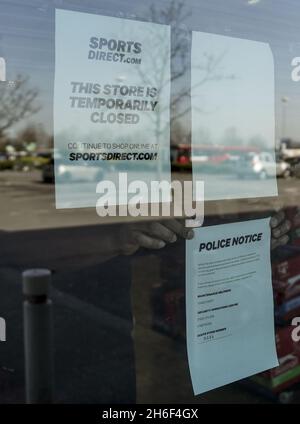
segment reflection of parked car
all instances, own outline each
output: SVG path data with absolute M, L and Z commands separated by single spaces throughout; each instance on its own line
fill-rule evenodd
M 42 179 L 44 183 L 54 183 L 54 160 L 53 158 L 48 162 L 50 163 L 45 164 L 42 169 Z
M 274 157 L 271 153 L 267 152 L 263 152 L 259 153 L 249 153 L 245 155 L 241 156 L 237 162 L 237 174 L 239 178 L 249 177 L 253 176 L 262 179 L 275 176 L 288 178 L 291 174 L 291 168 L 289 164 L 279 158 L 276 158 L 276 162 L 274 161 Z
M 233 146 L 211 145 L 210 144 L 204 145 L 198 144 L 191 149 L 191 145 L 187 144 L 179 144 L 171 147 L 171 163 L 173 169 L 192 169 L 192 164 L 199 166 L 209 166 L 216 167 L 225 164 L 231 165 L 235 163 L 242 154 L 244 155 L 250 152 L 256 153 L 255 149 L 245 146 Z
M 97 166 L 93 166 L 86 164 L 68 164 L 58 161 L 57 160 L 56 169 L 56 177 L 58 182 L 83 181 L 99 181 L 103 179 L 104 171 Z M 54 183 L 55 174 L 54 159 L 50 159 L 52 160 L 42 168 L 42 176 L 43 182 L 48 183 Z
M 290 164 L 281 158 L 277 156 L 276 161 L 276 173 L 278 177 L 288 178 L 288 177 L 292 176 L 292 169 Z
M 79 182 L 88 181 L 101 181 L 103 178 L 103 170 L 98 166 L 93 166 L 90 164 L 85 163 L 81 164 L 75 163 L 77 164 L 58 163 L 56 169 L 56 178 L 59 183 L 74 181 L 81 181 Z

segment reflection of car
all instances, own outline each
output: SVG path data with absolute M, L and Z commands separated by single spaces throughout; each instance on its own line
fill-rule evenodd
M 81 181 L 99 181 L 103 179 L 104 174 L 103 170 L 98 167 L 100 166 L 93 166 L 86 164 L 66 164 L 61 161 L 57 161 L 56 168 L 56 177 L 58 182 Z M 55 173 L 54 159 L 50 159 L 52 160 L 42 168 L 42 178 L 43 182 L 48 183 L 54 183 Z
M 234 165 L 241 155 L 244 155 L 250 152 L 255 153 L 255 149 L 244 146 L 228 146 L 205 144 L 207 145 L 195 145 L 192 150 L 190 144 L 179 144 L 171 147 L 171 163 L 173 169 L 191 169 L 192 164 L 200 167 L 203 166 L 207 166 L 216 167 L 220 165 Z
M 180 169 L 185 168 L 190 168 L 191 166 L 190 153 L 190 147 L 188 146 L 172 146 L 171 148 L 170 155 L 171 163 L 172 167 L 174 170 L 178 168 Z
M 274 162 L 274 157 L 271 153 L 267 152 L 262 152 L 260 153 L 249 153 L 240 157 L 236 164 L 237 168 L 237 174 L 239 178 L 249 177 L 253 176 L 261 179 L 265 179 L 269 177 L 280 176 L 287 178 L 291 175 L 291 170 L 290 165 L 286 162 L 278 158 Z
M 280 158 L 276 158 L 276 173 L 278 177 L 288 178 L 289 177 L 292 175 L 292 171 L 291 166 L 290 164 L 279 157 Z
M 102 169 L 98 166 L 82 163 L 84 164 L 75 163 L 77 164 L 58 163 L 56 167 L 56 176 L 57 182 L 61 182 L 80 181 L 80 182 L 87 181 L 95 181 L 97 182 L 102 180 L 104 174 Z
M 54 160 L 53 158 L 48 162 L 50 163 L 45 164 L 42 169 L 42 179 L 44 183 L 54 183 Z

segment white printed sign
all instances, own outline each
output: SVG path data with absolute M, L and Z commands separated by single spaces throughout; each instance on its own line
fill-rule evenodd
M 170 26 L 56 9 L 55 45 L 55 79 L 54 116 L 56 203 L 57 208 L 95 206 L 97 199 L 96 187 L 99 181 L 108 180 L 117 185 L 119 172 L 127 173 L 128 183 L 135 180 L 142 180 L 148 186 L 152 180 L 170 180 L 170 114 L 169 110 L 170 98 Z M 111 199 L 112 203 L 126 204 L 127 193 L 119 192 L 115 199 Z M 145 201 L 147 202 L 147 190 L 145 189 Z
M 195 229 L 195 237 L 186 243 L 186 285 L 187 343 L 189 364 L 194 393 L 199 394 L 277 366 L 278 362 L 275 344 L 273 299 L 270 256 L 270 233 L 269 218 L 207 227 Z

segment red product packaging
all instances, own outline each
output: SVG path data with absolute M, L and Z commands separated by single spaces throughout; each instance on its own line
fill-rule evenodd
M 285 216 L 287 220 L 291 223 L 290 238 L 289 244 L 293 246 L 300 246 L 300 207 L 294 206 L 295 207 L 290 207 L 285 209 Z
M 292 331 L 296 328 L 292 326 L 277 328 L 276 333 L 276 344 L 279 366 L 252 377 L 251 379 L 254 381 L 276 393 L 286 389 L 296 383 L 300 381 L 300 342 L 294 342 L 292 338 Z
M 296 256 L 277 263 L 273 264 L 272 268 L 273 280 L 273 286 L 275 293 L 275 300 L 280 304 L 286 301 L 294 298 L 300 295 L 300 257 Z
M 292 230 L 293 229 L 300 228 L 300 207 L 296 206 L 294 206 L 285 209 L 285 213 L 286 219 L 288 219 L 290 221 Z

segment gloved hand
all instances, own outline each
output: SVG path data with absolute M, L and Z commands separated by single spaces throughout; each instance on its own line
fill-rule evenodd
M 289 240 L 288 232 L 291 228 L 291 223 L 285 217 L 284 211 L 280 211 L 274 215 L 271 219 L 270 221 L 271 231 L 271 248 L 272 250 L 282 245 L 286 245 Z
M 177 239 L 178 236 L 184 239 L 192 239 L 194 235 L 193 229 L 185 228 L 183 221 L 181 222 L 175 219 L 168 220 L 164 220 L 147 222 L 128 224 L 123 225 L 120 232 L 120 253 L 126 255 L 130 255 L 136 252 L 141 247 L 149 249 L 160 249 L 164 247 L 169 243 L 174 243 Z
M 136 252 L 139 248 L 143 247 L 144 248 L 157 250 L 166 246 L 167 244 L 176 242 L 178 236 L 184 239 L 192 239 L 194 235 L 193 230 L 186 228 L 183 223 L 175 219 L 168 220 L 164 220 L 129 224 L 124 224 L 121 229 L 119 238 L 120 248 L 120 253 L 126 255 L 130 255 Z M 286 219 L 283 211 L 279 211 L 270 219 L 271 233 L 271 248 L 272 250 L 282 245 L 286 245 L 289 240 L 288 233 L 291 228 L 291 223 Z

